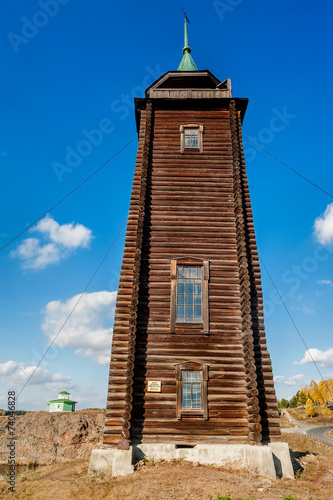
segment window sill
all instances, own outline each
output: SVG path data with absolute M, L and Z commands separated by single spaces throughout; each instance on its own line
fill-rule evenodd
M 201 321 L 201 323 L 175 323 L 174 330 L 175 331 L 171 333 L 180 334 L 193 334 L 197 335 L 198 334 L 209 335 L 209 333 L 204 332 L 204 325 Z
M 182 411 L 181 409 L 180 419 L 183 417 L 204 417 L 204 410 L 202 409 L 183 409 Z

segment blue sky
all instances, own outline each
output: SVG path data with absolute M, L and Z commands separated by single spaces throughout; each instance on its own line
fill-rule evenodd
M 231 77 L 234 97 L 249 97 L 249 104 L 243 127 L 244 134 L 327 191 L 333 193 L 331 130 L 332 37 L 331 32 L 332 4 L 326 0 L 315 6 L 312 2 L 225 0 L 204 3 L 195 0 L 187 4 L 171 1 L 158 4 L 152 1 L 117 3 L 96 0 L 93 4 L 85 0 L 4 0 L 0 22 L 3 75 L 0 82 L 1 121 L 0 141 L 1 211 L 0 244 L 4 244 L 38 218 L 126 144 L 136 136 L 133 99 L 163 73 L 177 68 L 182 56 L 183 38 L 183 18 L 180 7 L 186 8 L 191 22 L 189 34 L 193 57 L 199 69 L 208 69 L 221 80 Z M 0 363 L 0 407 L 5 407 L 6 390 L 20 389 L 87 284 L 127 217 L 137 144 L 136 139 L 99 173 L 0 254 L 1 278 L 0 323 L 2 343 Z M 244 139 L 246 158 L 259 252 L 307 344 L 326 378 L 333 375 L 332 303 L 333 295 L 333 199 L 311 186 Z M 108 360 L 115 298 L 124 242 L 123 230 L 75 312 L 19 400 L 19 409 L 45 409 L 45 403 L 66 388 L 82 407 L 105 406 L 108 374 Z M 278 397 L 291 397 L 300 387 L 319 376 L 283 307 L 279 302 L 269 279 L 262 268 L 268 347 L 271 355 Z

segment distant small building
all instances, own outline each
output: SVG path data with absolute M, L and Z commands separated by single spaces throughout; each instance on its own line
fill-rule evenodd
M 325 404 L 326 407 L 332 411 L 333 411 L 333 400 L 329 401 L 328 400 Z
M 74 412 L 75 410 L 75 405 L 77 402 L 69 399 L 70 394 L 66 391 L 61 391 L 59 395 L 58 399 L 52 400 L 47 403 L 47 406 L 49 406 L 49 411 L 52 412 Z

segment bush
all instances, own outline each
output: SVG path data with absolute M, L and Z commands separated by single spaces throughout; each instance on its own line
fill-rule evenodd
M 331 410 L 329 408 L 325 407 L 323 407 L 321 411 L 322 415 L 331 416 L 332 414 Z

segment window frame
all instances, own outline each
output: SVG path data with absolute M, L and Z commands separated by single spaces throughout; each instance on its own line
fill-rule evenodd
M 210 261 L 191 257 L 182 257 L 184 258 L 171 259 L 171 287 L 170 310 L 170 333 L 176 333 L 180 330 L 185 333 L 189 333 L 196 330 L 202 330 L 204 334 L 209 334 L 209 300 L 208 293 L 209 271 L 209 262 Z M 176 322 L 177 314 L 177 272 L 178 266 L 201 267 L 202 293 L 202 322 Z
M 208 374 L 209 366 L 198 362 L 189 361 L 182 363 L 175 365 L 176 375 L 177 408 L 177 418 L 179 421 L 183 417 L 203 417 L 206 421 L 209 418 L 208 413 Z M 190 371 L 197 371 L 201 372 L 201 408 L 182 408 L 182 400 L 183 372 L 187 372 Z
M 190 151 L 194 151 L 199 150 L 200 154 L 203 154 L 203 136 L 204 126 L 201 124 L 197 124 L 189 123 L 191 124 L 182 125 L 178 126 L 180 127 L 181 140 L 180 141 L 180 152 L 184 154 L 185 150 Z M 193 129 L 198 130 L 198 146 L 196 147 L 186 147 L 185 144 L 185 129 Z

